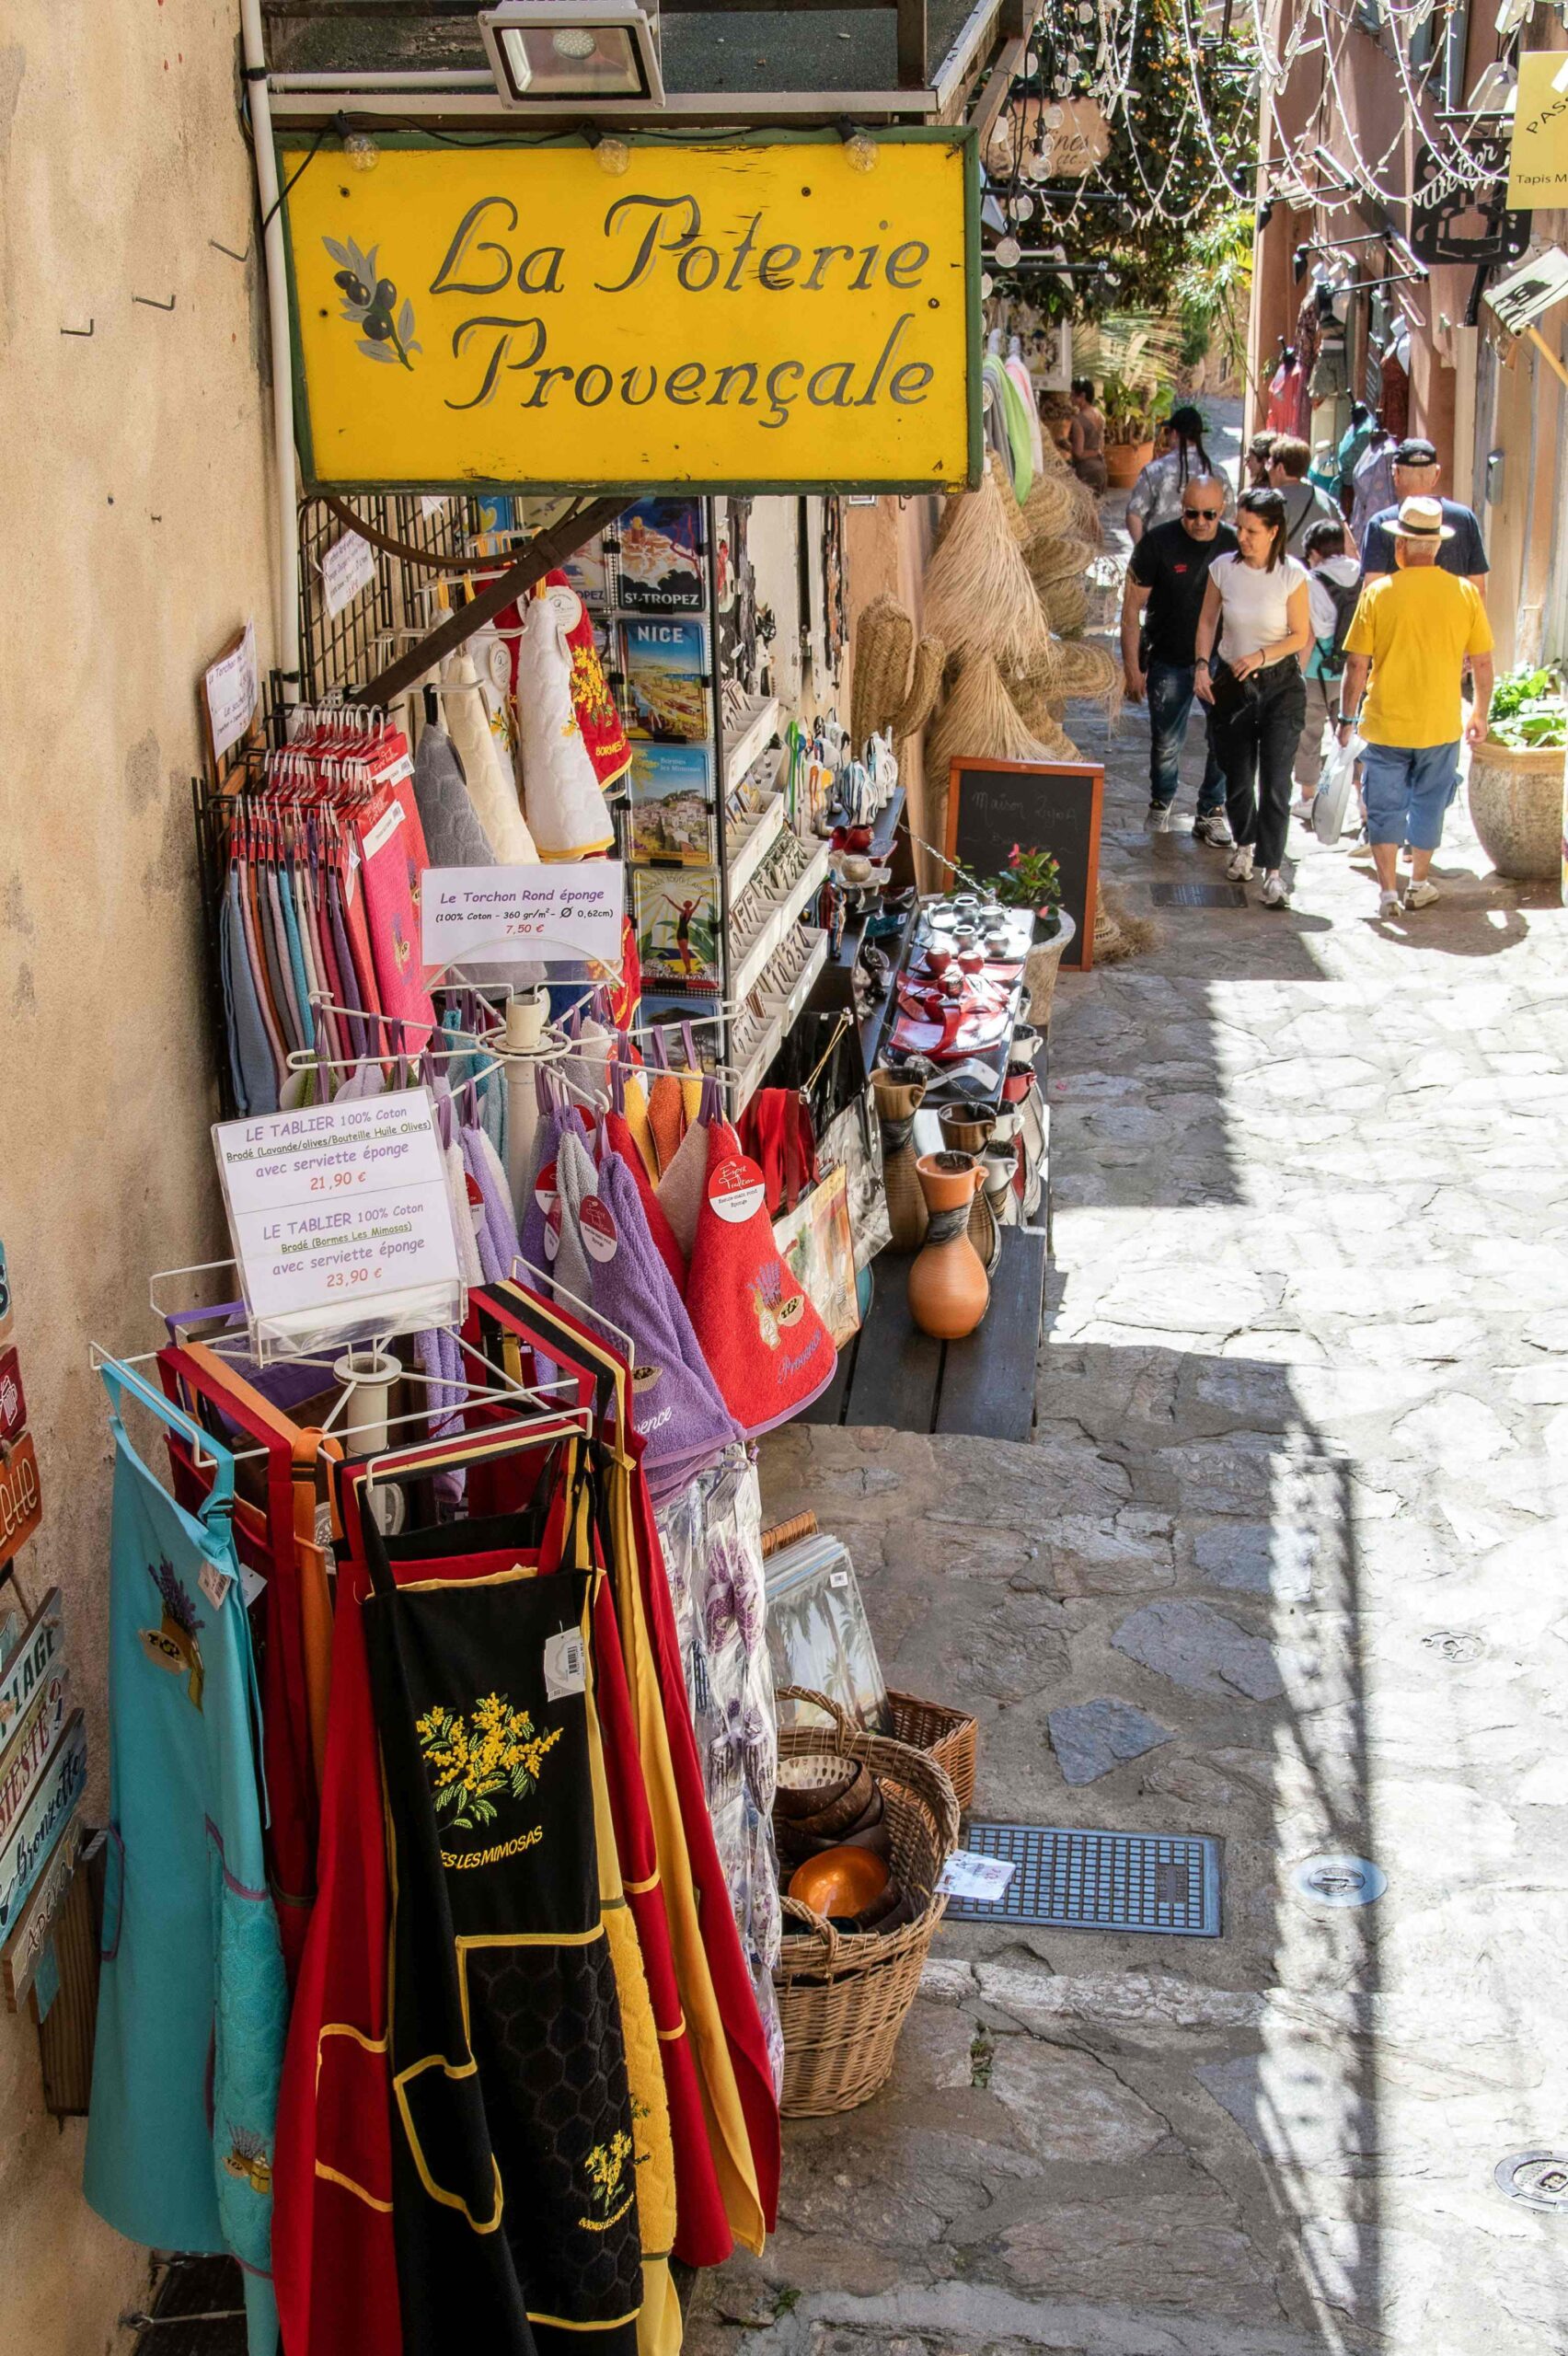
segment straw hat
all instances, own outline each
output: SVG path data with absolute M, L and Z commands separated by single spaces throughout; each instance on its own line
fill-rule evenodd
M 1394 537 L 1427 542 L 1450 540 L 1455 537 L 1454 529 L 1444 523 L 1441 502 L 1438 499 L 1425 496 L 1410 496 L 1401 503 L 1394 530 Z

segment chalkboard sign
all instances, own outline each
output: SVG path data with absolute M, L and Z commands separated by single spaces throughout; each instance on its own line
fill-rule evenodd
M 1092 962 L 1103 773 L 1101 767 L 1087 763 L 1028 763 L 957 756 L 951 763 L 945 852 L 977 877 L 995 875 L 1006 869 L 1014 844 L 1047 850 L 1059 860 L 1063 907 L 1075 919 L 1076 937 L 1063 959 L 1063 966 L 1088 971 Z

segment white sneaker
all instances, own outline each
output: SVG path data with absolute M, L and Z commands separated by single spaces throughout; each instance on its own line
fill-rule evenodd
M 1172 811 L 1170 805 L 1151 801 L 1146 817 L 1147 830 L 1153 833 L 1165 833 L 1170 830 Z
M 1385 921 L 1398 918 L 1403 911 L 1403 903 L 1398 890 L 1385 889 L 1379 893 L 1378 920 Z
M 1269 907 L 1284 908 L 1289 906 L 1288 892 L 1278 871 L 1271 871 L 1265 876 L 1262 886 L 1261 896 L 1262 905 Z
M 1225 814 L 1216 811 L 1201 815 L 1194 820 L 1192 830 L 1193 838 L 1211 847 L 1229 849 L 1233 848 L 1233 840 Z
M 1228 878 L 1232 881 L 1244 882 L 1251 878 L 1254 867 L 1254 850 L 1252 846 L 1244 846 L 1235 849 L 1231 858 L 1228 862 L 1226 872 Z
M 1442 896 L 1439 887 L 1425 879 L 1409 884 L 1404 894 L 1403 906 L 1406 910 L 1414 910 L 1431 906 Z
M 1314 806 L 1314 797 L 1304 796 L 1291 804 L 1291 814 L 1303 823 L 1309 823 L 1312 817 Z

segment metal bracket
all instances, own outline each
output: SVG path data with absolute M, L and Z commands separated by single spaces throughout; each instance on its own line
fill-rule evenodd
M 177 296 L 173 295 L 166 302 L 133 294 L 131 299 L 133 305 L 156 308 L 171 314 L 176 306 Z
M 352 699 L 361 705 L 384 706 L 421 680 L 434 665 L 620 514 L 626 501 L 614 498 L 592 501 L 586 508 L 535 537 L 520 559 L 377 676 Z
M 96 321 L 90 318 L 86 329 L 82 329 L 61 327 L 59 332 L 63 336 L 89 339 L 94 335 Z

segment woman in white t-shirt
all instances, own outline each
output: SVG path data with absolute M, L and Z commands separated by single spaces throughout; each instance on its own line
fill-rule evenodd
M 1295 755 L 1305 721 L 1306 698 L 1298 657 L 1312 641 L 1307 568 L 1286 552 L 1288 519 L 1284 500 L 1276 489 L 1254 489 L 1241 495 L 1236 514 L 1237 551 L 1213 560 L 1196 632 L 1195 691 L 1213 709 L 1215 748 L 1227 780 L 1228 815 L 1237 848 L 1226 871 L 1233 880 L 1244 881 L 1262 866 L 1263 905 L 1282 908 L 1289 904 L 1280 870 L 1286 839 Z

